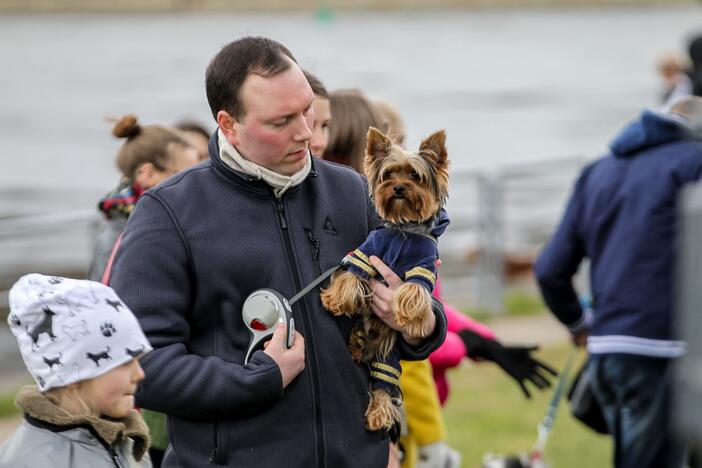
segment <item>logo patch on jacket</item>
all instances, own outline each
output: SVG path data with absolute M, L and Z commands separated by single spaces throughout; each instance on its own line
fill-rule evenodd
M 329 234 L 336 235 L 338 235 L 338 233 L 331 222 L 328 217 L 325 220 L 325 221 L 323 229 Z

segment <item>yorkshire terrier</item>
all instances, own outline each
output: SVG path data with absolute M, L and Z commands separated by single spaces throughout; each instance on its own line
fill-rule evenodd
M 377 256 L 405 282 L 395 292 L 391 305 L 395 321 L 408 335 L 426 338 L 433 322 L 431 293 L 436 279 L 435 263 L 438 257 L 437 237 L 443 233 L 450 222 L 443 207 L 448 195 L 448 160 L 445 145 L 445 131 L 438 131 L 423 140 L 417 152 L 406 151 L 372 126 L 368 131 L 364 169 L 369 185 L 369 191 L 377 212 L 384 222 L 382 227 L 371 232 L 363 244 L 344 258 L 343 269 L 334 274 L 329 286 L 321 291 L 322 304 L 334 315 L 357 316 L 348 346 L 353 360 L 369 364 L 372 386 L 369 405 L 365 414 L 365 425 L 369 430 L 390 429 L 399 421 L 399 379 L 401 370 L 395 347 L 397 332 L 387 325 L 372 312 L 370 279 L 378 273 L 369 260 L 370 256 Z

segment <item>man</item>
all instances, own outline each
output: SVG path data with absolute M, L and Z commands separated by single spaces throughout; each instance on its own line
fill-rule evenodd
M 385 467 L 388 457 L 388 433 L 365 431 L 363 420 L 368 400 L 368 370 L 352 361 L 345 345 L 351 330 L 350 318 L 335 318 L 322 308 L 317 287 L 292 307 L 297 331 L 292 348 L 286 348 L 284 330 L 278 327 L 264 351 L 255 352 L 247 364 L 243 364 L 250 336 L 240 314 L 243 302 L 256 288 L 273 288 L 288 299 L 364 240 L 377 221 L 363 178 L 347 168 L 310 158 L 308 147 L 314 115 L 312 110 L 313 92 L 289 50 L 277 42 L 262 38 L 245 38 L 226 45 L 210 63 L 206 76 L 207 97 L 219 129 L 209 143 L 210 161 L 174 177 L 143 197 L 129 222 L 114 263 L 111 284 L 138 317 L 155 350 L 142 361 L 147 377 L 137 399 L 137 405 L 169 414 L 170 445 L 163 466 L 199 467 L 207 465 L 259 467 L 282 466 Z M 401 281 L 381 263 L 374 263 L 389 285 L 373 282 L 373 310 L 381 319 L 402 333 L 397 345 L 406 359 L 423 359 L 444 340 L 446 325 L 441 306 L 434 304 L 435 325 L 428 337 L 407 336 L 393 321 L 389 303 Z
M 698 180 L 702 172 L 702 142 L 698 140 L 702 111 L 702 99 L 687 98 L 672 108 L 670 113 L 643 112 L 640 118 L 626 127 L 610 146 L 611 154 L 587 166 L 577 182 L 560 226 L 538 260 L 535 271 L 544 299 L 557 318 L 569 328 L 577 344 L 586 344 L 591 357 L 590 370 L 593 374 L 593 393 L 602 406 L 609 430 L 615 441 L 615 466 L 620 467 L 681 467 L 682 449 L 671 439 L 669 429 L 670 371 L 673 359 L 684 354 L 684 344 L 673 337 L 674 270 L 676 227 L 676 201 L 679 191 L 685 184 Z M 584 315 L 571 281 L 581 260 L 589 258 L 594 310 L 591 319 Z

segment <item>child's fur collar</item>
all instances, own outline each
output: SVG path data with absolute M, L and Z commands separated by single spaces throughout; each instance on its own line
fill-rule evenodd
M 104 442 L 111 446 L 125 438 L 131 438 L 133 442 L 132 454 L 137 461 L 141 460 L 150 445 L 150 439 L 147 427 L 139 413 L 135 409 L 126 419 L 112 420 L 91 416 L 69 416 L 42 393 L 33 385 L 23 386 L 15 397 L 15 405 L 32 418 L 48 424 L 61 427 L 68 426 L 90 426 Z

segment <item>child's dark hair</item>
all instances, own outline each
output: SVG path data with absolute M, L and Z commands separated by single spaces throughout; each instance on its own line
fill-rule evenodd
M 133 178 L 138 168 L 145 163 L 152 163 L 157 170 L 165 171 L 172 156 L 168 146 L 172 144 L 190 147 L 191 145 L 179 131 L 158 125 L 149 125 L 143 126 L 139 125 L 137 117 L 129 113 L 117 121 L 112 131 L 114 137 L 127 139 L 117 152 L 116 162 L 117 166 L 124 176 Z

